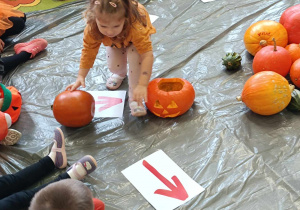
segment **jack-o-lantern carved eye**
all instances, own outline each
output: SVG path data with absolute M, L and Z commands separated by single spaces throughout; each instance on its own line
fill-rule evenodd
M 163 109 L 163 107 L 158 100 L 156 100 L 154 106 L 154 107 L 159 109 Z
M 17 110 L 19 107 L 12 106 L 13 111 L 14 110 Z

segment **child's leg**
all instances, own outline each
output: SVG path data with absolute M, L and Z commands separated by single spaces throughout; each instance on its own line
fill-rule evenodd
M 3 57 L 1 58 L 4 68 L 4 70 L 5 74 L 14 69 L 20 64 L 25 62 L 30 59 L 31 53 L 29 53 L 25 51 L 21 52 L 22 53 L 11 55 L 13 56 Z
M 24 190 L 11 195 L 0 200 L 0 203 L 1 209 L 10 210 L 20 209 L 24 209 L 28 208 L 33 197 L 38 191 L 50 184 L 54 182 L 56 182 L 63 179 L 67 179 L 71 177 L 67 174 L 69 173 L 64 173 L 60 175 L 56 178 L 56 179 L 46 184 L 40 186 L 36 188 L 29 190 Z
M 49 155 L 41 159 L 41 160 L 34 164 L 25 168 L 22 170 L 14 174 L 6 175 L 0 177 L 0 199 L 1 199 L 14 193 L 24 189 L 32 185 L 47 175 L 51 172 L 56 168 L 62 168 L 66 167 L 67 163 L 66 158 L 64 138 L 62 131 L 58 127 L 54 131 L 55 133 L 54 138 L 55 142 L 52 147 L 52 149 Z
M 30 190 L 26 190 L 19 192 L 18 192 L 0 200 L 0 207 L 6 210 L 11 210 L 28 208 L 33 197 L 37 192 L 45 187 L 50 184 L 61 180 L 70 178 L 80 180 L 84 178 L 87 175 L 91 173 L 95 170 L 97 166 L 97 162 L 96 161 L 92 156 L 88 155 L 86 155 L 80 159 L 68 169 L 65 173 L 61 174 L 54 180 L 48 183 L 38 187 Z
M 127 56 L 126 49 L 123 48 L 119 49 L 118 48 L 106 47 L 106 53 L 108 66 L 109 70 L 113 73 L 111 77 L 107 80 L 106 87 L 109 89 L 113 90 L 119 88 L 124 78 L 126 77 L 127 73 Z
M 142 116 L 146 115 L 146 111 L 144 106 L 141 101 L 133 101 L 133 92 L 138 83 L 141 71 L 141 57 L 134 46 L 132 45 L 127 48 L 127 52 L 129 67 L 129 72 L 128 76 L 129 84 L 129 105 L 131 110 L 131 114 L 134 116 Z
M 33 165 L 29 166 L 18 172 L 14 174 L 6 175 L 0 177 L 0 199 L 2 199 L 14 193 L 24 189 L 32 185 L 51 172 L 55 169 L 55 166 L 53 162 L 50 157 L 46 156 Z
M 2 34 L 1 38 L 5 39 L 5 38 L 9 36 L 18 34 L 24 29 L 25 25 L 26 18 L 25 16 L 23 17 L 9 17 L 8 19 L 13 23 L 13 27 L 10 28 L 6 30 L 4 34 Z

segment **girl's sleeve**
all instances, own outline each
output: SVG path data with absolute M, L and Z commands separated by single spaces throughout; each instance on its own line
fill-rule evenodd
M 80 62 L 80 68 L 87 69 L 88 69 L 92 68 L 97 55 L 101 44 L 101 41 L 96 40 L 90 35 L 89 30 L 89 26 L 87 25 L 84 30 L 83 45 L 83 47 Z
M 145 15 L 147 22 L 147 26 L 143 26 L 142 24 L 137 21 L 135 23 L 133 27 L 132 28 L 132 42 L 133 44 L 136 48 L 139 54 L 142 54 L 152 50 L 151 34 L 157 33 L 155 28 L 152 24 L 150 20 L 150 17 L 148 13 L 145 8 L 141 5 L 139 3 L 139 10 L 141 14 Z

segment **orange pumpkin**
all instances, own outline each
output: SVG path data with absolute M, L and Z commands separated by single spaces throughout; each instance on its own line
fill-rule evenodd
M 244 35 L 244 43 L 245 47 L 250 54 L 254 56 L 259 50 L 268 45 L 273 45 L 272 37 L 273 38 L 275 38 L 277 42 L 277 46 L 285 47 L 287 45 L 288 41 L 288 36 L 287 31 L 283 26 L 283 25 L 275 21 L 269 20 L 263 20 L 255 23 L 250 26 L 246 31 Z
M 276 42 L 274 39 L 274 46 L 267 46 L 258 51 L 253 60 L 253 72 L 256 73 L 263 71 L 273 71 L 285 77 L 289 72 L 292 63 L 292 59 L 290 54 L 289 53 L 285 48 L 278 46 L 276 46 Z
M 300 58 L 300 44 L 290 44 L 286 46 L 285 49 L 288 50 L 292 58 L 292 63 L 298 59 Z
M 54 116 L 57 121 L 61 124 L 68 127 L 81 127 L 86 125 L 90 123 L 94 117 L 95 109 L 95 101 L 92 95 L 88 92 L 79 90 L 73 91 L 65 91 L 56 96 L 52 107 Z
M 193 86 L 187 80 L 180 78 L 158 78 L 149 82 L 148 87 L 148 99 L 146 103 L 147 108 L 155 115 L 163 118 L 172 117 L 176 117 L 183 114 L 190 109 L 194 101 L 195 96 L 195 92 Z
M 280 18 L 280 21 L 279 21 L 286 29 L 288 33 L 288 42 L 290 43 L 294 43 L 299 44 L 300 42 L 300 4 L 290 7 L 284 11 Z
M 294 84 L 299 88 L 300 88 L 300 58 L 296 60 L 292 65 L 290 71 L 290 76 L 291 80 L 293 83 Z
M 250 77 L 245 84 L 242 92 L 241 96 L 237 97 L 237 101 L 243 101 L 248 108 L 254 112 L 261 115 L 272 115 L 277 113 L 281 111 L 286 108 L 291 100 L 291 96 L 294 86 L 289 84 L 287 80 L 284 77 L 277 73 L 272 71 L 262 71 Z

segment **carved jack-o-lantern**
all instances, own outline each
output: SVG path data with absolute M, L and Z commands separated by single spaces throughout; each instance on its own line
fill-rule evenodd
M 15 123 L 18 119 L 20 115 L 22 102 L 22 98 L 20 93 L 15 87 L 11 86 L 6 87 L 2 84 L 0 84 L 0 91 L 1 95 L 0 97 L 2 97 L 4 98 L 4 102 L 1 111 L 10 115 L 12 120 L 12 123 Z
M 154 114 L 158 116 L 163 118 L 172 117 L 176 117 L 183 114 L 188 110 L 189 110 L 192 105 L 194 101 L 195 96 L 195 92 L 193 87 L 187 80 L 180 78 L 158 78 L 149 82 L 148 89 L 148 100 L 146 103 L 147 108 Z

